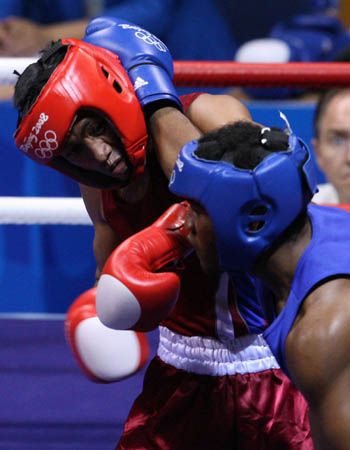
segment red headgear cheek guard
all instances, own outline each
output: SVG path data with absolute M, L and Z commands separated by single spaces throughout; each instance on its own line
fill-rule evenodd
M 117 55 L 112 52 L 102 48 L 94 46 L 77 39 L 64 39 L 61 44 L 69 46 L 65 58 L 56 68 L 42 90 L 29 112 L 24 117 L 15 134 L 16 146 L 29 157 L 38 163 L 51 165 L 51 161 L 62 152 L 64 142 L 79 110 L 84 109 L 96 110 L 108 118 L 116 128 L 125 146 L 126 152 L 133 167 L 133 175 L 143 172 L 145 157 L 145 152 L 148 136 L 145 122 L 142 110 L 131 83 Z M 92 185 L 96 185 L 93 179 L 89 181 L 93 173 L 85 173 L 85 169 L 77 168 L 70 170 L 68 162 L 65 173 L 83 183 Z M 109 179 L 107 185 L 112 184 Z

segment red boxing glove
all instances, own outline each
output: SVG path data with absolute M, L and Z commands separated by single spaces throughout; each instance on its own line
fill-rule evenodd
M 146 334 L 127 330 L 123 331 L 113 330 L 103 325 L 96 315 L 96 286 L 86 291 L 75 300 L 68 310 L 65 322 L 65 332 L 67 340 L 78 364 L 87 377 L 96 382 L 107 383 L 118 381 L 134 374 L 147 363 L 150 351 Z
M 108 327 L 121 330 L 131 329 L 139 331 L 148 331 L 156 328 L 163 319 L 167 317 L 177 301 L 180 289 L 180 280 L 177 274 L 171 271 L 163 272 L 159 271 L 170 265 L 175 268 L 177 262 L 189 253 L 192 249 L 187 239 L 188 231 L 184 225 L 189 208 L 188 202 L 172 205 L 155 223 L 130 237 L 117 247 L 107 260 L 98 284 L 96 304 L 99 318 Z

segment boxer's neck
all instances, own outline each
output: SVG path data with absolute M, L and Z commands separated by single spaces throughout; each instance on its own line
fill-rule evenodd
M 149 172 L 146 167 L 144 173 L 135 180 L 130 183 L 126 186 L 122 188 L 117 189 L 116 192 L 117 196 L 127 203 L 136 203 L 143 199 L 147 191 L 150 179 Z
M 263 280 L 264 282 L 274 293 L 276 301 L 276 309 L 280 312 L 289 296 L 296 269 L 300 259 L 310 243 L 312 236 L 312 226 L 309 219 L 296 239 L 284 243 L 274 250 L 274 251 L 269 257 L 254 268 L 253 275 Z

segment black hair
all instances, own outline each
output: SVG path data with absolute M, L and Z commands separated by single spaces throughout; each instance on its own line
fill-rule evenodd
M 289 146 L 289 138 L 287 134 L 277 127 L 263 128 L 253 123 L 246 121 L 240 121 L 225 126 L 219 129 L 207 134 L 200 138 L 198 148 L 195 152 L 196 155 L 204 159 L 229 162 L 239 168 L 252 170 L 267 156 L 274 152 L 287 150 Z
M 62 62 L 67 52 L 68 46 L 62 44 L 61 40 L 49 43 L 40 53 L 41 57 L 36 62 L 29 65 L 22 74 L 15 73 L 20 76 L 19 77 L 15 85 L 14 96 L 13 100 L 15 108 L 18 110 L 19 114 L 18 124 L 20 123 L 24 115 L 28 113 L 34 103 L 45 85 L 58 65 Z
M 319 137 L 320 133 L 320 124 L 323 116 L 328 106 L 332 99 L 339 95 L 346 93 L 350 94 L 350 88 L 333 88 L 323 92 L 319 98 L 316 107 L 314 115 L 313 122 L 314 133 L 315 137 Z

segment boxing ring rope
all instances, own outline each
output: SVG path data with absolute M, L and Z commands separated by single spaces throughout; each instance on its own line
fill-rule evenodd
M 187 86 L 191 87 L 200 86 L 206 87 L 210 86 L 221 87 L 238 86 L 261 87 L 293 87 L 316 88 L 342 87 L 350 86 L 350 63 L 299 63 L 293 62 L 285 64 L 275 63 L 247 63 L 225 62 L 195 61 L 174 61 L 175 74 L 174 81 L 177 86 Z
M 0 57 L 0 85 L 14 85 L 19 77 L 12 72 L 17 71 L 18 73 L 22 73 L 26 67 L 30 64 L 35 62 L 38 58 L 28 57 Z
M 92 225 L 91 220 L 86 211 L 83 199 L 76 197 L 0 197 L 0 225 Z M 345 204 L 333 205 L 329 204 L 328 206 L 338 206 L 350 212 L 350 204 Z
M 238 86 L 261 87 L 293 87 L 316 88 L 342 87 L 350 85 L 350 63 L 345 62 L 339 63 L 319 63 L 315 62 L 305 63 L 292 62 L 288 63 L 241 63 L 229 61 L 174 61 L 174 82 L 176 86 L 187 87 L 221 87 Z M 15 69 L 20 74 L 28 64 L 35 62 L 37 58 L 0 58 L 0 85 L 13 85 L 18 77 L 12 73 Z
M 32 225 L 36 224 L 41 225 L 91 225 L 92 223 L 86 211 L 82 198 L 73 197 L 0 197 L 0 224 L 4 225 L 8 224 L 23 225 Z

